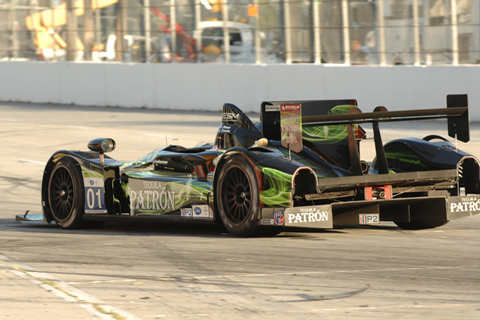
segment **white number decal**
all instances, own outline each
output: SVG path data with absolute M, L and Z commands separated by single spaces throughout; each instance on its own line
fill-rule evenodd
M 103 209 L 102 205 L 101 190 L 100 188 L 96 188 L 97 190 L 95 193 L 94 188 L 87 188 L 87 196 L 86 194 L 87 200 L 87 205 L 89 209 Z
M 103 179 L 99 178 L 84 178 L 85 192 L 85 213 L 92 214 L 96 214 L 107 213 L 104 196 Z
M 94 196 L 94 192 L 92 188 L 87 188 L 87 205 L 89 209 L 93 209 L 95 205 L 94 200 L 95 202 Z
M 96 193 L 97 197 L 98 205 L 98 209 L 103 209 L 102 204 L 101 193 L 101 189 L 98 189 Z

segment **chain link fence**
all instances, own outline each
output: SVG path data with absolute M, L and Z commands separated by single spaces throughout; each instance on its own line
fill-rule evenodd
M 480 1 L 474 0 L 66 0 L 0 0 L 0 60 L 84 61 L 111 62 L 188 63 L 255 63 L 259 64 L 294 63 L 364 65 L 441 65 L 480 64 Z

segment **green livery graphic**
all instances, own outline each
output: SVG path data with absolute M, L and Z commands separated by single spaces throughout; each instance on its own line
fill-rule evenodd
M 267 180 L 269 188 L 261 192 L 260 199 L 265 205 L 272 207 L 290 207 L 292 202 L 291 192 L 292 175 L 280 171 L 275 169 L 263 167 L 261 170 L 263 174 L 263 177 Z
M 303 139 L 312 142 L 323 144 L 334 144 L 347 138 L 347 129 L 346 125 L 330 125 L 326 126 L 303 126 Z M 352 108 L 357 108 L 353 105 L 339 105 L 329 110 L 327 114 L 345 114 Z

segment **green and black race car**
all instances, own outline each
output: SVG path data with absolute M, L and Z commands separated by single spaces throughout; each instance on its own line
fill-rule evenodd
M 57 151 L 50 158 L 44 171 L 42 186 L 43 220 L 49 223 L 54 221 L 63 228 L 80 228 L 97 226 L 109 221 L 180 221 L 220 223 L 234 236 L 276 234 L 289 227 L 324 228 L 392 221 L 402 228 L 417 229 L 441 226 L 452 219 L 480 213 L 480 185 L 479 162 L 476 157 L 461 151 L 441 136 L 428 136 L 423 139 L 409 138 L 391 141 L 383 145 L 379 127 L 383 122 L 448 118 L 448 135 L 464 142 L 470 141 L 467 95 L 448 95 L 447 108 L 389 112 L 382 106 L 369 113 L 362 113 L 354 100 L 280 101 L 262 102 L 259 123 L 255 124 L 236 106 L 228 104 L 223 105 L 222 122 L 213 143 L 190 148 L 173 145 L 155 151 L 133 162 L 119 162 L 104 154 L 115 149 L 114 139 L 95 139 L 88 144 L 90 151 Z M 371 123 L 377 156 L 369 162 L 359 159 L 359 145 L 365 134 L 362 123 Z

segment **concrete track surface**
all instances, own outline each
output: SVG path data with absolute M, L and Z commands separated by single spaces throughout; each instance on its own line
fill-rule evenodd
M 117 141 L 117 150 L 109 155 L 119 160 L 135 160 L 155 149 L 174 142 L 188 147 L 202 141 L 212 141 L 221 119 L 221 113 L 202 113 L 63 106 L 0 103 L 0 293 L 0 319 L 146 319 L 465 319 L 480 319 L 480 216 L 455 220 L 440 228 L 416 231 L 403 231 L 390 224 L 309 232 L 285 232 L 275 237 L 240 239 L 229 236 L 220 227 L 212 226 L 110 223 L 99 229 L 85 230 L 63 230 L 55 225 L 16 222 L 14 216 L 29 210 L 33 213 L 41 212 L 40 193 L 43 166 L 54 151 L 62 149 L 85 150 L 88 141 L 97 137 L 111 137 Z M 432 133 L 446 135 L 445 125 L 436 122 L 391 125 L 384 130 L 384 141 L 405 135 L 422 137 Z M 472 143 L 458 146 L 480 157 L 480 126 L 472 124 Z M 365 141 L 364 159 L 371 161 L 372 141 Z

